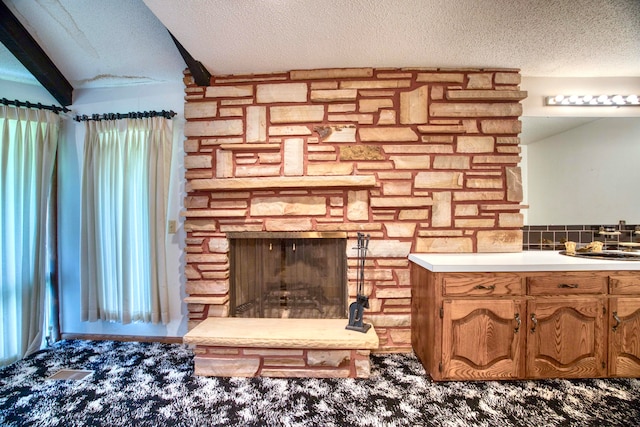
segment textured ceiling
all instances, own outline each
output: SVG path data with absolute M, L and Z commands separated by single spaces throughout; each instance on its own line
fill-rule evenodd
M 265 73 L 298 69 L 341 67 L 494 67 L 519 68 L 523 76 L 571 77 L 640 76 L 640 0 L 143 0 L 3 0 L 29 31 L 75 88 L 115 86 L 181 80 L 185 65 L 165 29 L 169 29 L 195 59 L 203 63 L 212 74 Z M 0 51 L 0 79 L 29 81 L 29 73 L 2 47 Z

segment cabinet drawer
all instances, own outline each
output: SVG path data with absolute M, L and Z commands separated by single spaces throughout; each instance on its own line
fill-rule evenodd
M 449 296 L 485 296 L 508 295 L 523 295 L 523 290 L 522 281 L 520 275 L 505 273 L 504 274 L 498 273 L 481 273 L 477 274 L 447 274 L 443 279 L 443 294 Z
M 610 291 L 611 294 L 640 294 L 640 273 L 636 274 L 622 275 L 613 275 L 609 277 L 609 281 Z
M 597 294 L 606 293 L 607 289 L 607 277 L 562 274 L 553 276 L 549 275 L 529 277 L 527 279 L 528 295 L 554 295 L 577 294 Z

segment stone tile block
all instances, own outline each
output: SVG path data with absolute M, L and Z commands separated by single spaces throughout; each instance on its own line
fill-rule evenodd
M 324 120 L 325 109 L 323 105 L 301 105 L 295 106 L 274 106 L 270 107 L 270 117 L 271 123 L 277 124 L 284 123 L 319 122 Z
M 500 252 L 522 252 L 522 230 L 486 230 L 486 231 L 477 231 L 477 250 L 479 253 Z
M 225 358 L 196 356 L 194 359 L 194 374 L 201 376 L 239 377 L 252 377 L 257 375 L 260 365 L 260 358 Z
M 308 85 L 305 83 L 272 83 L 268 84 L 258 84 L 256 92 L 256 103 L 278 103 L 282 102 L 299 103 L 307 102 L 308 89 Z

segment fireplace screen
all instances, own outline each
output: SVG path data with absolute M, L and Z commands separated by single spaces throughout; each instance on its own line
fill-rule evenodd
M 269 238 L 230 238 L 230 309 L 232 317 L 271 318 L 346 318 L 347 283 L 346 238 L 318 238 L 282 237 L 278 234 L 269 234 Z

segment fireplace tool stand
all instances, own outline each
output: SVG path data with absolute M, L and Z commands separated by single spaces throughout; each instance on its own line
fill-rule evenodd
M 357 292 L 356 301 L 350 304 L 349 309 L 349 321 L 346 329 L 365 333 L 371 328 L 371 324 L 367 324 L 363 323 L 363 317 L 364 309 L 369 307 L 369 303 L 368 296 L 364 295 L 364 271 L 366 255 L 370 236 L 357 232 L 357 259 L 358 263 L 357 268 Z

